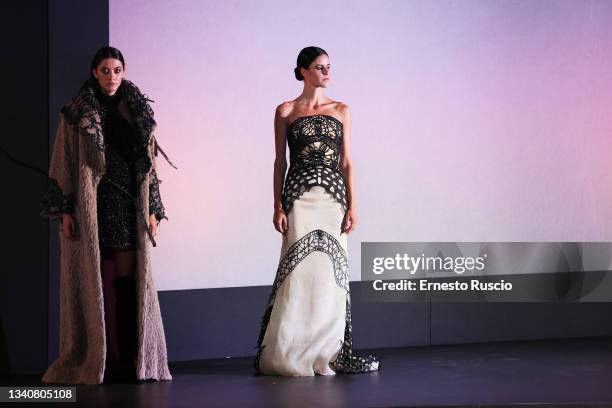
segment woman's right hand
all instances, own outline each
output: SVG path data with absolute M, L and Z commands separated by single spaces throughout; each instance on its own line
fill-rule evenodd
M 285 213 L 282 209 L 278 208 L 276 208 L 274 212 L 273 221 L 274 226 L 276 230 L 282 234 L 284 234 L 288 229 L 288 222 L 287 217 Z
M 70 214 L 62 214 L 61 227 L 60 229 L 63 237 L 69 239 L 73 239 L 76 235 L 76 222 L 74 217 Z

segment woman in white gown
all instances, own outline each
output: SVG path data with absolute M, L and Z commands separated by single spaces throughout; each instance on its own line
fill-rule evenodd
M 278 269 L 261 327 L 255 366 L 259 373 L 292 376 L 332 375 L 337 372 L 350 373 L 376 371 L 379 364 L 374 356 L 358 357 L 352 355 L 351 311 L 347 255 L 347 236 L 356 226 L 353 176 L 349 144 L 351 126 L 349 107 L 344 103 L 331 100 L 323 92 L 330 80 L 330 67 L 328 54 L 319 47 L 307 47 L 300 52 L 294 72 L 297 80 L 304 81 L 304 89 L 300 96 L 277 107 L 275 117 L 275 135 L 276 157 L 274 168 L 274 226 L 284 236 Z M 290 151 L 290 166 L 285 178 L 287 144 Z

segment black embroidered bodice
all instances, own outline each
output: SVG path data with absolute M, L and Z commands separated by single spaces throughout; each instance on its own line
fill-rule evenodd
M 292 207 L 294 201 L 300 197 L 304 192 L 315 186 L 321 186 L 339 202 L 346 211 L 348 206 L 343 175 L 339 163 L 339 155 L 343 140 L 342 123 L 332 116 L 326 115 L 301 116 L 288 126 L 287 139 L 290 152 L 290 166 L 286 176 L 282 196 L 283 210 L 288 213 Z

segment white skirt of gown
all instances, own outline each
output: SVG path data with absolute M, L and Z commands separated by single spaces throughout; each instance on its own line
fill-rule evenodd
M 278 270 L 262 325 L 258 346 L 259 351 L 255 361 L 255 366 L 261 374 L 270 374 L 290 376 L 332 375 L 335 371 L 352 372 L 363 372 L 377 370 L 378 362 L 371 355 L 366 358 L 352 357 L 352 335 L 351 337 L 349 282 L 347 256 L 347 236 L 340 231 L 344 213 L 343 206 L 321 187 L 315 186 L 295 200 L 288 216 L 288 232 L 284 234 Z

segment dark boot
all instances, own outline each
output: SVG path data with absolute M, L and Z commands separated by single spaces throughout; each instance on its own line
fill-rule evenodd
M 114 284 L 116 299 L 116 317 L 117 335 L 120 363 L 120 377 L 128 381 L 136 380 L 137 332 L 137 304 L 136 285 L 133 277 L 122 277 L 114 280 Z
M 105 333 L 106 337 L 105 381 L 109 380 L 120 368 L 120 362 L 119 349 L 117 339 L 116 314 L 116 298 L 114 284 L 114 263 L 107 259 L 103 259 L 101 263 L 104 304 Z

